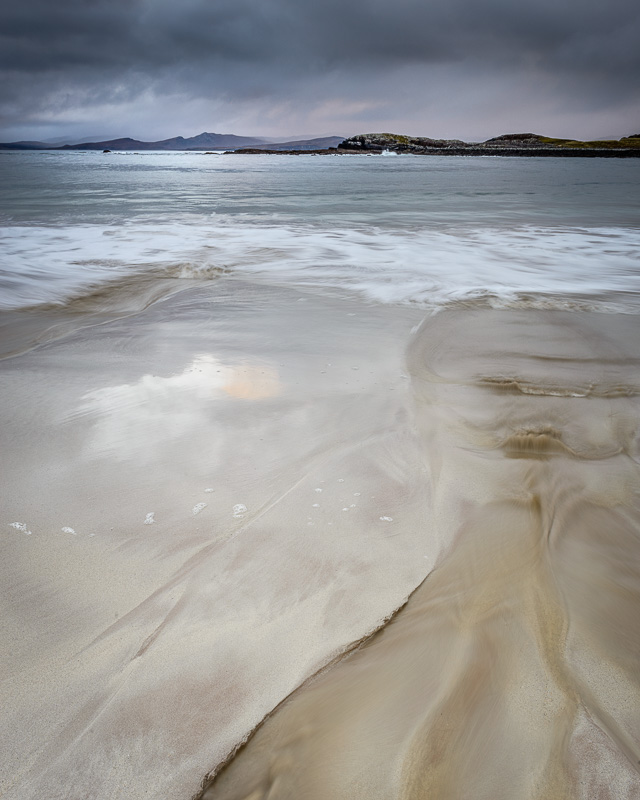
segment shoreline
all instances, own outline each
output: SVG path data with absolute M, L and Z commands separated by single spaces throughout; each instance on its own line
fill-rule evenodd
M 399 778 L 404 724 L 413 725 L 422 708 L 419 676 L 430 675 L 432 696 L 447 696 L 442 665 L 425 661 L 425 636 L 451 650 L 452 679 L 480 686 L 470 702 L 442 708 L 456 724 L 446 732 L 425 722 L 452 759 L 473 760 L 472 786 L 494 779 L 497 756 L 509 740 L 487 697 L 511 696 L 499 677 L 514 669 L 527 686 L 546 685 L 553 706 L 535 692 L 523 698 L 516 728 L 525 751 L 513 753 L 506 792 L 490 795 L 514 800 L 530 775 L 539 774 L 554 730 L 572 731 L 578 760 L 556 758 L 561 781 L 613 780 L 610 765 L 633 782 L 618 749 L 634 741 L 626 708 L 636 707 L 637 681 L 610 686 L 610 673 L 584 666 L 603 713 L 617 720 L 608 763 L 595 729 L 565 709 L 566 690 L 556 685 L 561 662 L 574 673 L 585 660 L 562 650 L 561 622 L 544 636 L 535 632 L 551 605 L 599 651 L 606 631 L 608 657 L 624 661 L 634 615 L 615 587 L 617 557 L 598 532 L 615 526 L 628 541 L 628 521 L 637 518 L 638 451 L 634 431 L 640 387 L 633 383 L 640 348 L 638 316 L 583 311 L 499 310 L 472 306 L 427 315 L 421 310 L 230 279 L 176 293 L 138 313 L 79 330 L 0 363 L 10 425 L 3 426 L 7 498 L 4 523 L 21 522 L 30 533 L 4 526 L 3 582 L 12 588 L 11 615 L 4 615 L 4 796 L 9 800 L 45 793 L 54 800 L 76 800 L 126 793 L 128 798 L 196 796 L 204 774 L 228 760 L 214 796 L 224 800 L 226 781 L 237 772 L 247 793 L 254 778 L 265 785 L 255 746 L 303 703 L 320 732 L 330 725 L 322 747 L 294 721 L 290 745 L 300 756 L 275 766 L 283 787 L 311 780 L 310 797 L 372 798 Z M 340 763 L 341 726 L 373 713 L 369 731 L 384 731 L 384 742 L 352 732 L 349 764 Z M 358 795 L 347 775 L 360 763 L 377 779 Z M 478 761 L 471 731 L 491 729 L 490 747 Z M 560 582 L 561 597 L 546 599 L 546 559 Z M 580 594 L 581 580 L 597 584 L 603 568 L 611 589 Z M 470 635 L 477 638 L 477 658 L 453 657 Z M 627 559 L 626 589 L 635 596 L 640 584 Z M 378 633 L 347 659 L 343 654 L 382 624 Z M 606 615 L 607 625 L 589 628 L 590 612 Z M 358 713 L 342 715 L 354 696 L 363 700 Z M 315 757 L 335 767 L 314 771 Z M 541 600 L 524 602 L 526 586 Z M 354 668 L 361 693 L 349 687 Z M 440 797 L 450 791 L 434 776 Z M 601 761 L 583 757 L 594 746 Z M 470 621 L 463 636 L 455 619 Z M 403 662 L 386 669 L 395 652 Z M 247 747 L 237 746 L 256 729 Z

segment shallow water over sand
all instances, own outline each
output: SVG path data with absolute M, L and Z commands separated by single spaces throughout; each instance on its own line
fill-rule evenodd
M 277 798 L 586 798 L 631 798 L 640 796 L 640 682 L 636 665 L 640 643 L 639 476 L 640 450 L 638 360 L 640 330 L 636 319 L 583 314 L 479 311 L 443 314 L 423 324 L 408 348 L 408 363 L 425 466 L 425 492 L 432 498 L 435 524 L 451 545 L 393 620 L 357 651 L 298 690 L 272 714 L 204 792 L 206 800 Z
M 285 695 L 396 609 L 427 573 L 439 550 L 438 540 L 424 542 L 420 522 L 428 512 L 417 435 L 413 429 L 404 359 L 404 343 L 422 315 L 229 281 L 222 285 L 180 294 L 137 315 L 79 331 L 0 364 L 4 397 L 2 437 L 4 487 L 1 580 L 7 590 L 0 626 L 3 759 L 0 778 L 5 798 L 43 797 L 78 800 L 94 797 L 192 797 L 211 765 L 220 762 Z M 10 526 L 22 522 L 31 535 Z

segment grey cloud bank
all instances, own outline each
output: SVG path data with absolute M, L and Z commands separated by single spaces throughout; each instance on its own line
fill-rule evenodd
M 455 0 L 446 3 L 399 0 L 393 5 L 379 0 L 307 3 L 291 0 L 186 0 L 180 4 L 163 0 L 68 0 L 54 4 L 40 0 L 25 0 L 17 6 L 3 0 L 0 12 L 0 139 L 44 139 L 62 135 L 128 135 L 148 140 L 208 130 L 279 137 L 303 132 L 351 134 L 374 129 L 400 130 L 409 134 L 483 139 L 509 130 L 534 130 L 552 135 L 587 138 L 635 133 L 640 126 L 640 10 L 631 0 L 571 3 Z

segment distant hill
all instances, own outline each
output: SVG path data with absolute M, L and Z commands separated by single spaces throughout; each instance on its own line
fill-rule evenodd
M 84 141 L 71 144 L 58 145 L 36 141 L 22 141 L 6 143 L 0 143 L 0 149 L 37 150 L 45 149 L 66 150 L 110 150 L 114 151 L 131 150 L 141 151 L 156 150 L 165 151 L 206 150 L 233 150 L 243 147 L 266 144 L 267 140 L 263 138 L 236 136 L 231 134 L 221 134 L 204 132 L 196 136 L 187 138 L 180 136 L 158 141 L 147 142 L 128 137 L 99 141 Z
M 6 143 L 0 143 L 0 149 L 21 149 L 25 150 L 58 149 L 66 145 L 78 145 L 98 141 L 95 136 L 81 139 L 77 139 L 73 137 L 63 137 L 51 140 L 43 141 L 18 141 Z
M 53 145 L 37 141 L 15 141 L 17 142 L 5 143 L 0 143 L 0 149 L 29 150 L 51 149 Z
M 163 150 L 176 151 L 222 149 L 237 149 L 244 146 L 253 146 L 264 144 L 266 140 L 262 138 L 235 136 L 231 134 L 221 134 L 205 132 L 196 136 L 187 138 L 180 136 L 153 142 L 145 142 L 129 138 L 122 138 L 97 142 L 89 142 L 63 146 L 59 149 L 88 150 L 102 149 L 117 150 Z
M 319 150 L 337 147 L 343 140 L 343 137 L 333 136 L 323 137 L 306 140 L 299 140 L 283 142 L 269 143 L 266 148 L 271 151 L 277 151 L 281 150 L 292 151 Z
M 342 137 L 334 136 L 274 143 L 270 139 L 204 132 L 196 136 L 187 138 L 180 136 L 158 141 L 143 141 L 128 137 L 96 141 L 83 140 L 78 142 L 66 144 L 34 141 L 21 141 L 0 144 L 0 149 L 40 150 L 45 149 L 67 150 L 160 151 L 238 150 L 244 148 L 253 148 L 264 146 L 271 150 L 291 150 L 296 151 L 317 150 L 335 147 L 343 141 Z

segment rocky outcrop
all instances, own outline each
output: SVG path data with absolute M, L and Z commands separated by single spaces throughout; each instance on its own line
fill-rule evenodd
M 374 133 L 372 134 L 361 134 L 350 138 L 344 141 L 339 145 L 339 149 L 355 151 L 380 152 L 387 150 L 402 153 L 419 153 L 433 149 L 457 148 L 467 146 L 465 142 L 458 140 L 451 140 L 435 139 L 424 137 L 413 137 L 388 133 Z
M 397 153 L 437 155 L 489 155 L 522 156 L 570 156 L 591 157 L 595 156 L 614 157 L 640 156 L 640 137 L 624 137 L 619 140 L 585 141 L 553 138 L 531 133 L 504 134 L 479 143 L 470 143 L 455 139 L 433 139 L 425 137 L 413 137 L 388 133 L 358 134 L 343 141 L 338 147 L 339 152 L 357 152 L 380 153 L 386 151 Z

